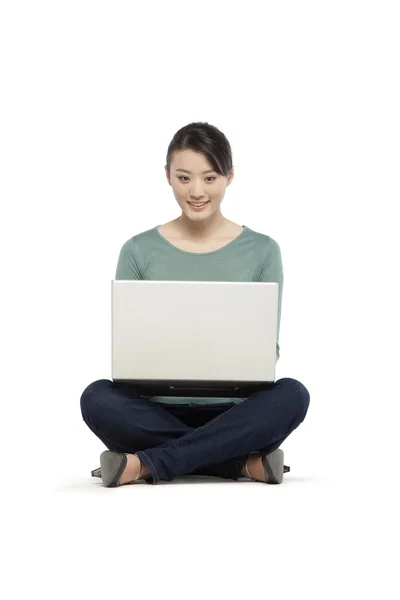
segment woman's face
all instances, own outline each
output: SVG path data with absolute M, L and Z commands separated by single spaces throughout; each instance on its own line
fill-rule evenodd
M 184 214 L 191 219 L 200 220 L 210 217 L 213 213 L 220 212 L 220 205 L 224 197 L 226 188 L 232 180 L 234 175 L 232 169 L 227 177 L 221 175 L 214 171 L 211 165 L 204 156 L 191 150 L 183 150 L 174 152 L 171 163 L 170 174 L 169 178 L 166 165 L 165 167 L 167 178 L 169 183 L 172 187 L 174 195 Z M 193 207 L 190 203 L 195 204 L 206 203 L 204 207 L 200 209 Z

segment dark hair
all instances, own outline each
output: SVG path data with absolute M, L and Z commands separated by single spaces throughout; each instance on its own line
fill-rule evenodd
M 206 122 L 192 122 L 177 131 L 169 145 L 167 153 L 167 170 L 169 175 L 174 151 L 190 149 L 205 156 L 217 173 L 226 176 L 232 168 L 232 155 L 230 143 L 224 134 L 216 127 Z

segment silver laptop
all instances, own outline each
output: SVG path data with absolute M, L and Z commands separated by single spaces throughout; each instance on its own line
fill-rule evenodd
M 113 381 L 134 385 L 141 395 L 245 397 L 275 380 L 278 301 L 278 283 L 260 282 L 157 281 L 139 280 L 112 280 L 112 377 Z

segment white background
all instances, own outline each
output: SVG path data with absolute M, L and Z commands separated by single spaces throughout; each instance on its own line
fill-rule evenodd
M 42 598 L 107 597 L 125 590 L 128 597 L 218 598 L 223 593 L 230 597 L 326 598 L 399 597 L 392 543 L 398 545 L 398 462 L 399 268 L 399 19 L 397 2 L 151 2 L 2 2 L 0 10 L 1 92 L 1 148 L 2 369 L 1 420 L 3 523 L 2 543 L 8 559 L 2 583 L 8 599 L 40 594 Z M 226 192 L 221 211 L 228 219 L 273 237 L 280 245 L 285 276 L 277 378 L 294 377 L 306 385 L 312 399 L 306 420 L 282 445 L 291 471 L 280 486 L 205 478 L 108 490 L 89 477 L 104 447 L 81 420 L 79 398 L 88 383 L 111 376 L 110 288 L 122 244 L 135 234 L 178 217 L 180 212 L 164 173 L 168 145 L 177 129 L 193 121 L 207 121 L 224 131 L 232 146 L 235 177 Z

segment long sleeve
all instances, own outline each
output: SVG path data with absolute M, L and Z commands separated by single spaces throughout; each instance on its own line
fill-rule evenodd
M 118 280 L 142 280 L 143 278 L 135 254 L 135 250 L 133 240 L 131 238 L 125 242 L 120 251 L 116 270 L 115 279 Z
M 280 355 L 279 335 L 280 329 L 282 300 L 284 277 L 282 259 L 279 244 L 271 238 L 268 247 L 268 258 L 265 259 L 266 264 L 261 273 L 260 277 L 260 281 L 271 282 L 278 282 L 278 309 L 277 332 L 277 339 L 276 344 L 277 354 L 276 354 L 278 362 Z

